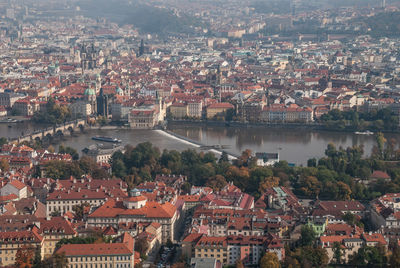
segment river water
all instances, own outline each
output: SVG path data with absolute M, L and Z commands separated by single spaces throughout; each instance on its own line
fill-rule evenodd
M 308 159 L 314 157 L 319 158 L 323 156 L 328 143 L 332 142 L 338 146 L 346 147 L 356 145 L 363 145 L 366 156 L 370 153 L 372 148 L 375 144 L 375 137 L 366 135 L 357 135 L 352 133 L 310 130 L 305 129 L 273 128 L 245 128 L 218 126 L 196 126 L 174 125 L 169 127 L 169 130 L 177 134 L 206 145 L 225 145 L 229 148 L 225 150 L 238 155 L 247 148 L 255 152 L 279 153 L 280 159 L 299 165 L 305 165 Z M 96 135 L 114 137 L 123 140 L 123 145 L 128 144 L 135 145 L 142 142 L 149 141 L 161 149 L 176 150 L 182 151 L 188 148 L 195 148 L 191 145 L 180 141 L 165 134 L 161 131 L 153 130 L 138 130 L 119 129 L 115 130 L 85 130 L 84 133 L 77 134 L 72 137 L 65 137 L 52 141 L 56 145 L 62 143 L 67 146 L 73 147 L 80 152 L 85 147 L 96 142 L 90 138 Z M 20 123 L 18 124 L 13 124 L 10 129 L 7 124 L 0 124 L 0 136 L 11 138 L 38 128 L 29 123 Z M 384 134 L 388 138 L 394 138 L 400 141 L 400 134 Z

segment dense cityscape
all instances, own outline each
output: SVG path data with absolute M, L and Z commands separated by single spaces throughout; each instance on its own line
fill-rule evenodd
M 227 1 L 187 0 L 134 1 L 118 0 L 0 0 L 0 267 L 120 268 L 135 267 L 210 268 L 241 267 L 400 267 L 400 0 L 264 0 Z

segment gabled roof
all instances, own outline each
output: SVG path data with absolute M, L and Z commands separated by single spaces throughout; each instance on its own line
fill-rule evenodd
M 10 183 L 10 184 L 19 190 L 21 190 L 25 187 L 27 186 L 23 183 L 17 180 L 12 180 Z

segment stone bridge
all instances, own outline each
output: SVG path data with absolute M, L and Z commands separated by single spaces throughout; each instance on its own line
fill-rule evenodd
M 58 125 L 30 133 L 19 137 L 12 140 L 13 141 L 17 141 L 18 143 L 26 141 L 41 140 L 45 138 L 51 139 L 50 138 L 59 136 L 70 135 L 75 131 L 79 130 L 83 130 L 87 122 L 83 119 L 77 119 L 79 120 L 70 121 L 63 124 Z

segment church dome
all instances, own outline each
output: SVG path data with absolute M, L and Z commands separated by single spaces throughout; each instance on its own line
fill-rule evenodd
M 90 88 L 88 88 L 84 91 L 84 95 L 88 96 L 93 95 L 95 95 L 95 93 L 94 89 Z

